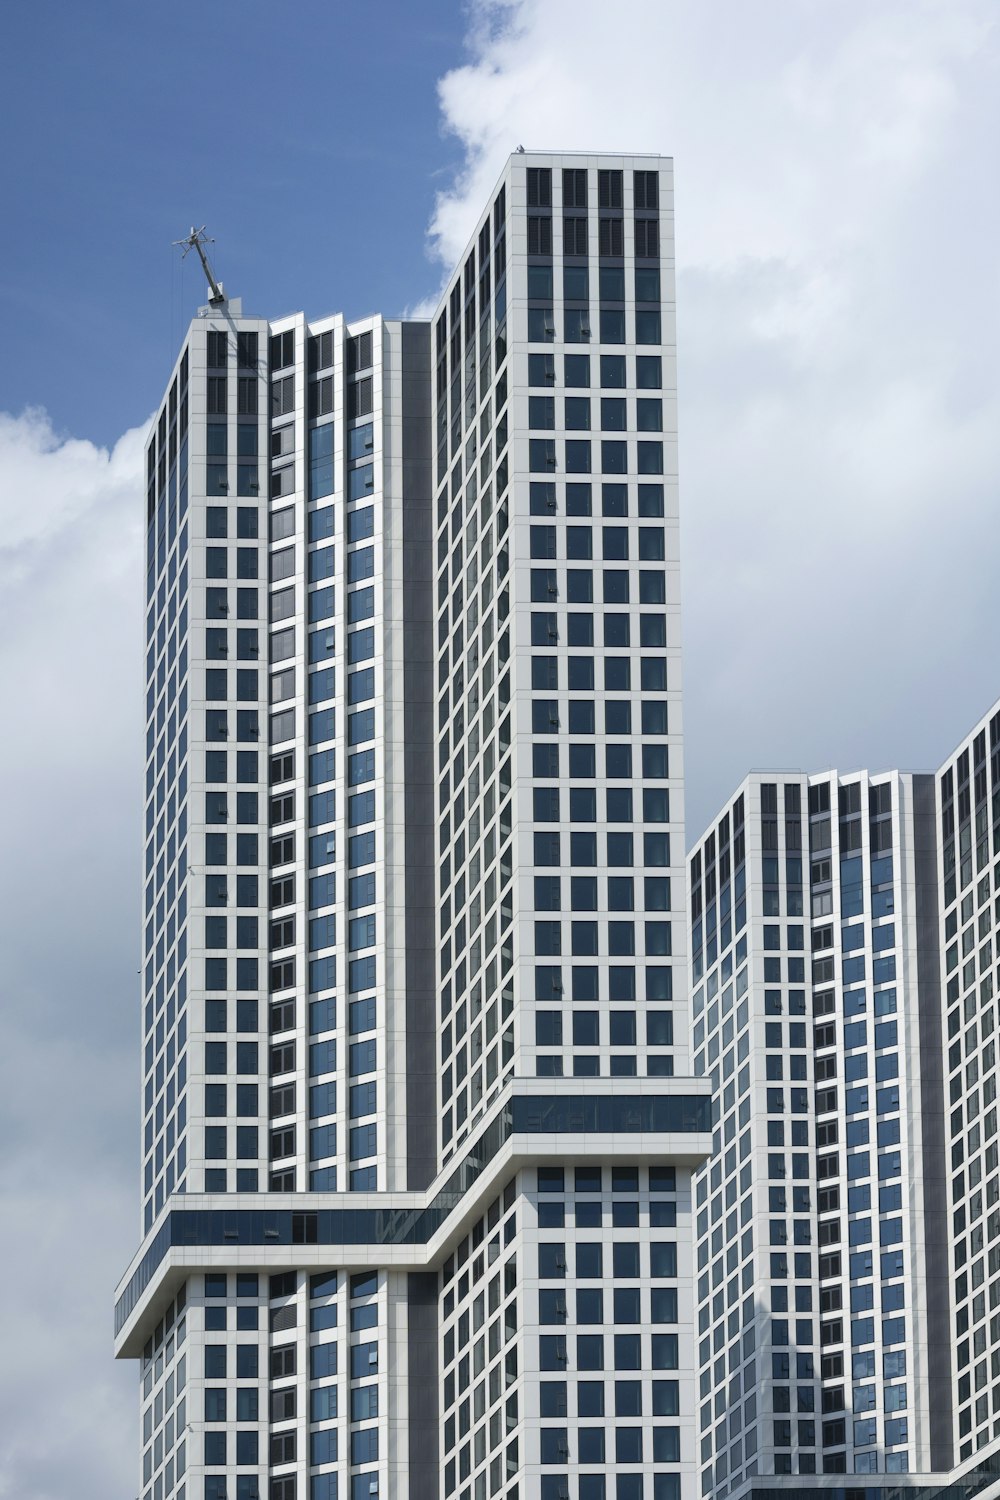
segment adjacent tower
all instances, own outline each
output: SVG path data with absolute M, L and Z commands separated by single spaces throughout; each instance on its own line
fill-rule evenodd
M 951 1336 L 955 1454 L 960 1461 L 974 1461 L 984 1451 L 1000 1454 L 1000 1143 L 997 1108 L 997 1008 L 1000 1003 L 1000 707 L 998 703 L 959 745 L 938 773 L 936 808 L 939 853 L 940 989 L 944 1010 L 945 1067 L 945 1135 L 949 1237 L 948 1282 L 954 1289 Z
M 833 1475 L 885 1476 L 884 1485 L 934 1488 L 947 1481 L 971 1494 L 1000 1483 L 1000 1170 L 997 1134 L 996 1008 L 1000 879 L 1000 711 L 995 705 L 935 774 L 752 774 L 695 845 L 689 860 L 694 1068 L 711 1079 L 720 1106 L 712 1159 L 697 1171 L 695 1188 L 701 1492 L 721 1498 L 788 1486 L 831 1488 Z
M 915 1473 L 947 1470 L 952 1464 L 941 1099 L 941 1024 L 936 963 L 937 874 L 934 857 L 933 777 L 750 775 L 690 856 L 695 1069 L 712 1077 L 721 1100 L 715 1159 L 698 1174 L 696 1193 L 702 1491 L 723 1497 L 753 1475 Z
M 680 730 L 671 167 L 663 158 L 512 156 L 431 322 L 256 319 L 216 296 L 192 323 L 147 446 L 147 675 L 142 1244 L 118 1291 L 118 1353 L 142 1360 L 142 1500 L 358 1500 L 363 1497 L 669 1500 L 693 1494 L 695 1442 L 691 1173 L 711 1148 L 709 1084 L 689 1077 Z

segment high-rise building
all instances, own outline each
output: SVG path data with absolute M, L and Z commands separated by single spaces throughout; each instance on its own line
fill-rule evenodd
M 937 997 L 933 777 L 753 775 L 747 779 L 690 857 L 695 1066 L 716 1081 L 720 1096 L 719 1150 L 696 1180 L 701 1459 L 708 1490 L 722 1497 L 750 1474 L 872 1473 L 949 1468 L 949 1369 L 931 1350 L 947 1349 L 946 1302 L 932 1294 L 940 1275 L 943 1222 L 940 1013 Z
M 720 1108 L 712 1158 L 696 1173 L 695 1196 L 701 1491 L 718 1498 L 778 1487 L 786 1474 L 801 1491 L 815 1475 L 892 1475 L 891 1485 L 920 1488 L 921 1478 L 952 1476 L 965 1495 L 1000 1481 L 1000 1204 L 994 1036 L 1000 901 L 1000 715 L 996 706 L 935 775 L 752 774 L 696 843 L 689 858 L 694 1068 L 712 1080 Z
M 697 1482 L 691 1174 L 712 1147 L 710 1083 L 689 1076 L 680 721 L 671 168 L 664 158 L 513 155 L 430 322 L 257 319 L 217 294 L 191 323 L 147 446 L 147 655 L 142 1242 L 117 1294 L 117 1352 L 140 1362 L 143 1500 L 431 1500 L 690 1500 Z
M 940 991 L 943 1007 L 947 1205 L 948 1260 L 943 1273 L 954 1293 L 950 1345 L 955 1457 L 972 1463 L 985 1450 L 1000 1450 L 1000 1140 L 997 1109 L 997 1010 L 1000 1005 L 1000 707 L 997 703 L 949 757 L 938 774 L 936 807 L 940 892 Z

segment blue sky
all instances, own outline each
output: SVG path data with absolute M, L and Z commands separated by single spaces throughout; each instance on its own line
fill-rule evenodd
M 996 585 L 1000 499 L 1000 195 L 1000 15 L 987 0 L 477 0 L 399 4 L 128 3 L 8 0 L 0 49 L 3 234 L 0 247 L 0 681 L 0 783 L 5 789 L 0 871 L 0 1219 L 8 1231 L 0 1290 L 0 1500 L 130 1500 L 137 1492 L 135 1368 L 111 1362 L 111 1294 L 138 1241 L 138 916 L 142 723 L 142 456 L 146 425 L 204 289 L 200 272 L 171 246 L 193 223 L 209 225 L 218 273 L 254 313 L 401 312 L 433 292 L 459 252 L 513 146 L 666 152 L 675 158 L 686 814 L 694 838 L 749 768 L 933 769 L 1000 695 L 1000 620 Z
M 287 7 L 251 0 L 156 5 L 117 0 L 79 6 L 66 0 L 15 0 L 5 11 L 0 67 L 0 113 L 4 138 L 23 147 L 5 151 L 0 175 L 7 228 L 0 271 L 0 307 L 6 354 L 0 370 L 0 409 L 45 405 L 56 427 L 106 444 L 149 415 L 188 317 L 201 297 L 201 274 L 171 246 L 195 222 L 215 237 L 217 272 L 249 311 L 277 315 L 290 310 L 399 313 L 436 287 L 437 273 L 424 254 L 424 235 L 435 190 L 461 161 L 460 144 L 442 133 L 435 80 L 464 57 L 462 7 L 453 0 L 351 4 L 309 0 Z

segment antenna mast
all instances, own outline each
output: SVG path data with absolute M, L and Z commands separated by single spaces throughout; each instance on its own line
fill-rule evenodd
M 183 247 L 183 259 L 193 248 L 197 253 L 209 284 L 209 300 L 212 305 L 223 304 L 226 300 L 222 283 L 217 281 L 206 254 L 204 246 L 215 241 L 205 234 L 205 225 L 197 229 L 192 227 L 188 236 L 184 239 L 174 242 L 175 245 Z

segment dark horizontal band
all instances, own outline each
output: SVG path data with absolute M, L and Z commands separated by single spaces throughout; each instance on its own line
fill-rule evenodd
M 968 1500 L 1000 1479 L 1000 1451 L 995 1451 L 973 1465 L 963 1465 L 959 1478 L 945 1484 L 922 1482 L 919 1475 L 900 1475 L 898 1483 L 865 1484 L 861 1482 L 866 1476 L 857 1476 L 858 1484 L 831 1486 L 820 1482 L 811 1484 L 801 1476 L 796 1476 L 796 1482 L 780 1489 L 766 1482 L 752 1484 L 745 1494 L 745 1500 Z M 873 1476 L 887 1481 L 890 1476 Z
M 637 1096 L 516 1095 L 508 1101 L 429 1203 L 421 1207 L 349 1208 L 171 1209 L 117 1302 L 115 1310 L 115 1334 L 121 1330 L 166 1253 L 173 1246 L 328 1244 L 378 1246 L 426 1244 L 467 1194 L 506 1141 L 516 1135 L 561 1134 L 647 1134 L 710 1133 L 712 1126 L 712 1099 L 706 1095 L 665 1095 Z M 300 1196 L 311 1203 L 323 1200 L 320 1193 Z

